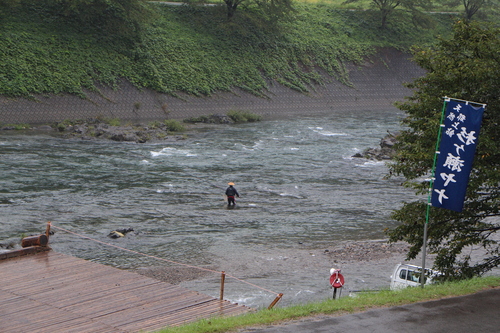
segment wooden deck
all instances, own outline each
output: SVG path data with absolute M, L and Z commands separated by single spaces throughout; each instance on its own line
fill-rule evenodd
M 40 333 L 75 332 L 145 332 L 157 330 L 167 326 L 174 326 L 204 318 L 242 314 L 252 309 L 215 298 L 137 274 L 50 251 L 43 252 L 0 260 L 0 332 L 4 333 L 35 332 Z

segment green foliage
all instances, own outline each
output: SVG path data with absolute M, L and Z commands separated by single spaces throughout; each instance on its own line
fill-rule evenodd
M 121 124 L 121 120 L 117 118 L 111 118 L 109 119 L 104 119 L 106 120 L 103 120 L 111 126 L 120 126 Z
M 160 128 L 163 124 L 164 125 L 162 122 L 158 121 L 154 121 L 149 123 L 148 122 L 148 127 L 154 129 Z
M 432 6 L 431 0 L 371 0 L 371 6 L 379 11 L 380 15 L 380 28 L 386 28 L 387 21 L 389 16 L 395 11 L 400 8 L 404 8 L 410 12 L 418 18 L 413 20 L 416 22 L 420 22 L 426 17 L 422 15 L 422 10 L 429 10 Z M 366 0 L 347 0 L 343 3 L 347 4 L 351 3 L 366 2 Z
M 44 18 L 50 20 L 76 26 L 81 31 L 96 33 L 111 40 L 119 38 L 137 40 L 140 36 L 140 30 L 142 25 L 152 16 L 153 12 L 149 11 L 144 0 L 140 0 L 38 0 L 35 2 L 27 2 L 35 9 L 45 13 Z
M 484 116 L 475 159 L 467 190 L 466 199 L 463 212 L 459 213 L 432 207 L 429 228 L 429 248 L 432 253 L 436 253 L 435 268 L 445 273 L 447 279 L 460 279 L 483 274 L 491 269 L 500 265 L 500 244 L 495 238 L 495 233 L 500 230 L 500 140 L 498 128 L 500 121 L 500 80 L 500 57 L 500 29 L 489 26 L 483 26 L 476 22 L 471 23 L 459 21 L 454 25 L 454 36 L 450 39 L 441 39 L 438 45 L 432 48 L 415 48 L 414 59 L 421 66 L 428 71 L 427 75 L 414 81 L 408 86 L 416 91 L 407 102 L 398 105 L 408 115 L 402 122 L 408 129 L 401 134 L 395 165 L 391 165 L 391 172 L 407 178 L 407 185 L 415 188 L 418 193 L 424 193 L 428 186 L 428 181 L 422 181 L 422 177 L 428 177 L 432 166 L 435 146 L 444 96 L 488 104 Z M 406 204 L 393 215 L 395 219 L 403 223 L 389 233 L 390 241 L 404 240 L 412 244 L 407 258 L 415 258 L 421 248 L 425 209 L 424 200 Z M 475 262 L 464 252 L 473 246 L 482 247 L 486 254 L 482 261 Z
M 21 123 L 17 124 L 9 125 L 11 126 L 15 129 L 13 130 L 22 130 L 29 129 L 32 127 L 29 124 Z M 8 124 L 7 127 L 9 126 Z
M 261 120 L 261 116 L 249 112 L 234 110 L 230 110 L 227 114 L 228 117 L 236 123 L 254 122 L 259 121 Z
M 471 20 L 475 16 L 480 17 L 484 19 L 492 15 L 498 15 L 500 8 L 500 3 L 496 0 L 445 0 L 445 3 L 449 6 L 456 6 L 460 8 L 463 12 L 463 16 L 465 20 Z
M 111 118 L 100 115 L 93 119 L 88 119 L 87 122 L 92 123 L 105 123 L 111 126 L 120 126 L 121 124 L 121 120 L 118 118 Z
M 141 22 L 137 38 L 101 33 L 101 29 L 88 29 L 70 20 L 72 14 L 59 21 L 61 13 L 53 14 L 53 7 L 43 8 L 43 4 L 56 0 L 43 0 L 0 12 L 2 27 L 0 34 L 0 93 L 5 96 L 32 98 L 45 94 L 75 94 L 84 98 L 87 91 L 98 91 L 101 84 L 118 89 L 123 78 L 139 88 L 147 88 L 174 95 L 185 93 L 197 96 L 207 96 L 219 91 L 232 91 L 237 88 L 265 98 L 269 84 L 280 83 L 292 89 L 306 93 L 314 89 L 314 85 L 324 83 L 324 72 L 349 85 L 349 79 L 345 63 L 360 63 L 378 47 L 393 46 L 404 50 L 413 44 L 430 44 L 435 33 L 445 34 L 451 24 L 448 15 L 435 15 L 436 29 L 424 30 L 408 25 L 409 16 L 402 12 L 382 31 L 373 28 L 376 17 L 372 12 L 340 10 L 328 4 L 309 5 L 297 4 L 291 20 L 281 21 L 271 28 L 258 22 L 248 15 L 240 15 L 231 22 L 227 22 L 223 6 L 168 6 L 155 4 L 155 15 L 150 22 Z
M 32 127 L 28 124 L 23 123 L 13 124 L 2 124 L 0 121 L 0 126 L 1 128 L 19 130 L 29 129 Z
M 164 123 L 166 126 L 168 131 L 175 132 L 180 132 L 185 131 L 185 127 L 178 121 L 176 120 L 165 120 Z
M 63 132 L 66 130 L 67 126 L 66 124 L 62 123 L 57 123 L 56 125 L 55 123 L 55 127 L 58 131 Z
M 293 4 L 291 0 L 223 0 L 226 10 L 227 19 L 231 21 L 235 15 L 238 8 L 245 7 L 248 11 L 241 13 L 244 15 L 251 15 L 253 19 L 272 25 L 278 21 L 286 18 L 293 10 Z M 187 0 L 186 3 L 192 3 L 197 1 Z
M 204 116 L 203 114 L 203 116 L 187 118 L 182 120 L 185 123 L 215 123 L 215 120 L 211 121 L 211 118 L 208 116 Z

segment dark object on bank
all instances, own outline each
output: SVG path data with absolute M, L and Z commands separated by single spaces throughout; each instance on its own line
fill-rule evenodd
M 123 237 L 128 233 L 134 231 L 134 229 L 132 228 L 129 228 L 125 229 L 119 229 L 112 231 L 108 234 L 108 237 L 114 239 L 118 238 Z
M 188 118 L 183 120 L 183 122 L 188 123 L 197 123 L 218 124 L 230 124 L 235 122 L 230 118 L 230 117 L 226 115 L 213 114 L 208 116 L 204 115 L 197 117 Z

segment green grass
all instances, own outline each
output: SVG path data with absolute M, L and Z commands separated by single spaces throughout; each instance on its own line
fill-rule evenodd
M 261 310 L 257 312 L 233 317 L 219 317 L 202 320 L 183 326 L 162 329 L 159 333 L 220 333 L 250 326 L 266 325 L 316 315 L 339 315 L 363 311 L 373 308 L 394 306 L 470 294 L 487 289 L 500 286 L 500 277 L 492 276 L 456 282 L 451 282 L 423 287 L 408 288 L 400 291 L 386 291 L 361 293 L 354 297 L 346 297 L 336 300 L 326 300 L 322 302 L 292 306 L 284 308 L 275 308 L 271 310 Z
M 181 132 L 185 131 L 185 127 L 179 121 L 175 120 L 165 120 L 164 123 L 166 126 L 168 131 L 175 132 Z
M 182 93 L 197 96 L 208 96 L 218 91 L 231 91 L 236 87 L 260 96 L 265 96 L 270 82 L 276 82 L 303 93 L 314 90 L 314 85 L 325 83 L 324 71 L 349 86 L 349 79 L 345 64 L 350 63 L 361 63 L 379 47 L 393 47 L 407 51 L 413 44 L 426 45 L 435 43 L 435 36 L 449 34 L 452 21 L 449 15 L 432 15 L 434 25 L 429 29 L 414 27 L 403 10 L 392 16 L 386 30 L 377 29 L 379 22 L 378 13 L 371 11 L 352 11 L 339 8 L 337 3 L 304 4 L 299 2 L 291 19 L 270 27 L 258 22 L 243 8 L 239 9 L 233 22 L 227 22 L 223 7 L 162 6 L 153 4 L 155 15 L 143 25 L 137 41 L 100 35 L 93 31 L 82 29 L 68 22 L 43 15 L 43 11 L 20 7 L 0 12 L 1 31 L 0 38 L 0 94 L 9 97 L 34 98 L 41 95 L 70 93 L 85 98 L 85 91 L 98 91 L 101 84 L 118 89 L 121 79 L 127 80 L 139 88 L 147 88 L 176 96 Z
M 0 128 L 12 128 L 15 130 L 20 130 L 29 129 L 32 127 L 28 124 L 23 123 L 15 124 L 4 124 L 0 122 Z

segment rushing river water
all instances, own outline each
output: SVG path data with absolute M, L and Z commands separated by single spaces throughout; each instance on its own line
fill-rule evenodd
M 325 277 L 293 265 L 285 270 L 278 268 L 287 258 L 282 254 L 304 253 L 330 247 L 333 243 L 383 239 L 383 229 L 395 225 L 389 218 L 391 211 L 413 197 L 411 191 L 400 186 L 401 179 L 384 179 L 388 169 L 383 162 L 354 158 L 350 156 L 369 147 L 376 147 L 387 132 L 398 130 L 401 114 L 392 111 L 363 111 L 328 116 L 270 121 L 249 124 L 209 126 L 190 135 L 183 141 L 137 144 L 97 141 L 68 140 L 52 137 L 46 134 L 24 135 L 8 132 L 0 133 L 0 232 L 0 242 L 18 241 L 22 234 L 37 234 L 44 231 L 46 222 L 101 241 L 115 244 L 128 249 L 182 263 L 225 271 L 274 291 L 285 293 L 286 304 L 328 297 L 328 282 L 321 284 Z M 126 269 L 135 269 L 165 264 L 153 259 L 113 248 L 58 230 L 51 239 L 51 246 L 55 251 Z M 225 298 L 252 306 L 260 306 L 275 298 L 262 290 L 231 282 L 226 288 Z M 182 283 L 190 288 L 218 296 L 218 275 L 204 280 Z M 223 194 L 229 180 L 233 181 L 241 196 L 235 209 L 227 209 Z M 112 229 L 133 227 L 134 232 L 114 241 L 106 237 Z M 328 275 L 329 266 L 314 268 Z M 353 287 L 364 288 L 374 287 L 360 282 Z M 276 266 L 266 266 L 261 262 L 276 262 Z

